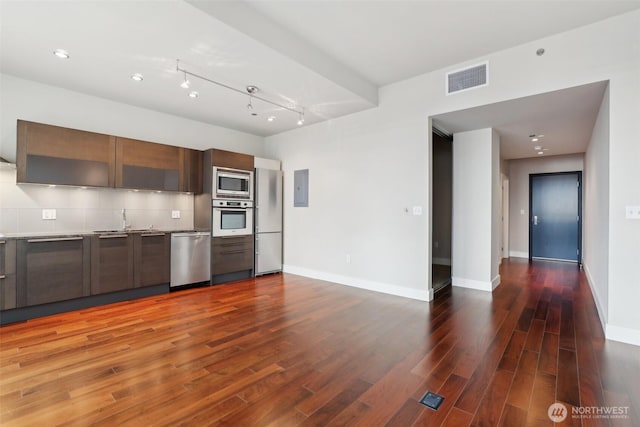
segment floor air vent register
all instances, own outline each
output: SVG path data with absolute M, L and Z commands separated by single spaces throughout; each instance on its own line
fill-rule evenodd
M 438 409 L 444 400 L 444 397 L 439 395 L 432 392 L 428 392 L 420 399 L 419 403 L 420 403 L 434 410 Z

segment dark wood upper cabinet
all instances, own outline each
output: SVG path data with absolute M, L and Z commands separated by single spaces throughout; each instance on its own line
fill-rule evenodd
M 243 170 L 254 171 L 254 156 L 245 154 L 215 149 L 211 149 L 212 157 L 212 166 L 223 167 Z
M 185 168 L 185 148 L 125 138 L 116 137 L 116 188 L 125 188 L 170 191 L 186 191 Z
M 185 178 L 186 182 L 185 191 L 200 195 L 203 191 L 203 152 L 199 150 L 189 149 L 185 149 Z
M 107 187 L 113 187 L 115 183 L 115 137 L 103 134 L 26 121 L 18 120 L 17 125 L 17 183 L 37 183 L 82 186 Z
M 134 287 L 140 287 L 167 284 L 170 282 L 170 233 L 158 232 L 150 232 L 146 233 L 137 233 L 133 235 L 134 249 Z
M 90 277 L 90 252 L 89 237 L 72 237 L 22 239 L 17 241 L 17 307 L 23 307 L 73 299 L 89 295 Z
M 107 234 L 93 235 L 91 238 L 91 294 L 95 295 L 130 289 L 134 288 L 133 281 L 134 262 L 133 251 L 133 237 L 126 233 L 105 233 Z

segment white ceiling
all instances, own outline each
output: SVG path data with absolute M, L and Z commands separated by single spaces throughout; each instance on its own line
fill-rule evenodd
M 305 109 L 305 125 L 377 106 L 377 90 L 380 86 L 593 22 L 640 7 L 640 1 L 563 1 L 444 1 L 288 1 L 276 0 L 222 1 L 174 0 L 152 1 L 14 1 L 0 0 L 0 72 L 109 99 L 263 136 L 276 134 L 296 127 L 298 115 L 257 100 L 253 102 L 257 116 L 251 116 L 246 107 L 249 97 L 192 78 L 193 88 L 201 94 L 197 99 L 188 98 L 185 90 L 179 87 L 183 77 L 176 71 L 176 58 L 188 70 L 241 90 L 250 85 L 261 87 L 260 95 L 286 106 Z M 72 54 L 70 60 L 60 60 L 51 54 L 55 48 L 64 48 Z M 134 73 L 144 74 L 144 81 L 138 84 L 129 78 Z M 273 123 L 265 119 L 270 115 L 278 116 Z
M 525 158 L 538 156 L 537 152 L 542 151 L 544 156 L 560 155 L 585 152 L 607 85 L 605 81 L 492 104 L 448 113 L 432 117 L 434 126 L 449 134 L 493 127 L 500 136 L 501 157 L 505 159 Z M 545 135 L 534 142 L 530 135 Z M 540 145 L 541 150 L 533 149 Z

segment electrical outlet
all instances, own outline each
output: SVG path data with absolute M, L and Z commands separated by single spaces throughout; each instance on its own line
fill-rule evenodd
M 42 219 L 45 220 L 55 220 L 56 218 L 56 209 L 43 209 L 42 212 Z
M 181 214 L 180 210 L 172 210 L 171 214 L 171 218 L 174 219 L 179 219 L 181 218 Z
M 625 218 L 628 219 L 640 219 L 640 206 L 626 206 L 626 213 Z

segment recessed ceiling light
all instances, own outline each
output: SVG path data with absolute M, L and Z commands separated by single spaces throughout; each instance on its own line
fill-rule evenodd
M 187 95 L 191 98 L 197 98 L 199 95 L 200 94 L 196 91 L 192 91 Z
M 535 146 L 534 149 L 536 151 L 541 151 L 542 149 L 542 147 L 540 146 Z
M 538 153 L 538 155 L 542 155 L 545 153 L 542 151 L 538 151 L 537 155 Z
M 275 121 L 276 117 L 272 115 L 273 116 L 269 116 L 267 119 L 267 121 L 271 122 Z
M 133 80 L 139 82 L 143 81 L 143 75 L 139 73 L 136 73 L 131 76 L 132 81 Z
M 52 53 L 58 57 L 64 59 L 69 59 L 70 57 L 69 53 L 66 50 L 62 49 L 57 49 Z
M 535 142 L 539 141 L 539 139 L 538 138 L 534 138 L 530 141 Z

